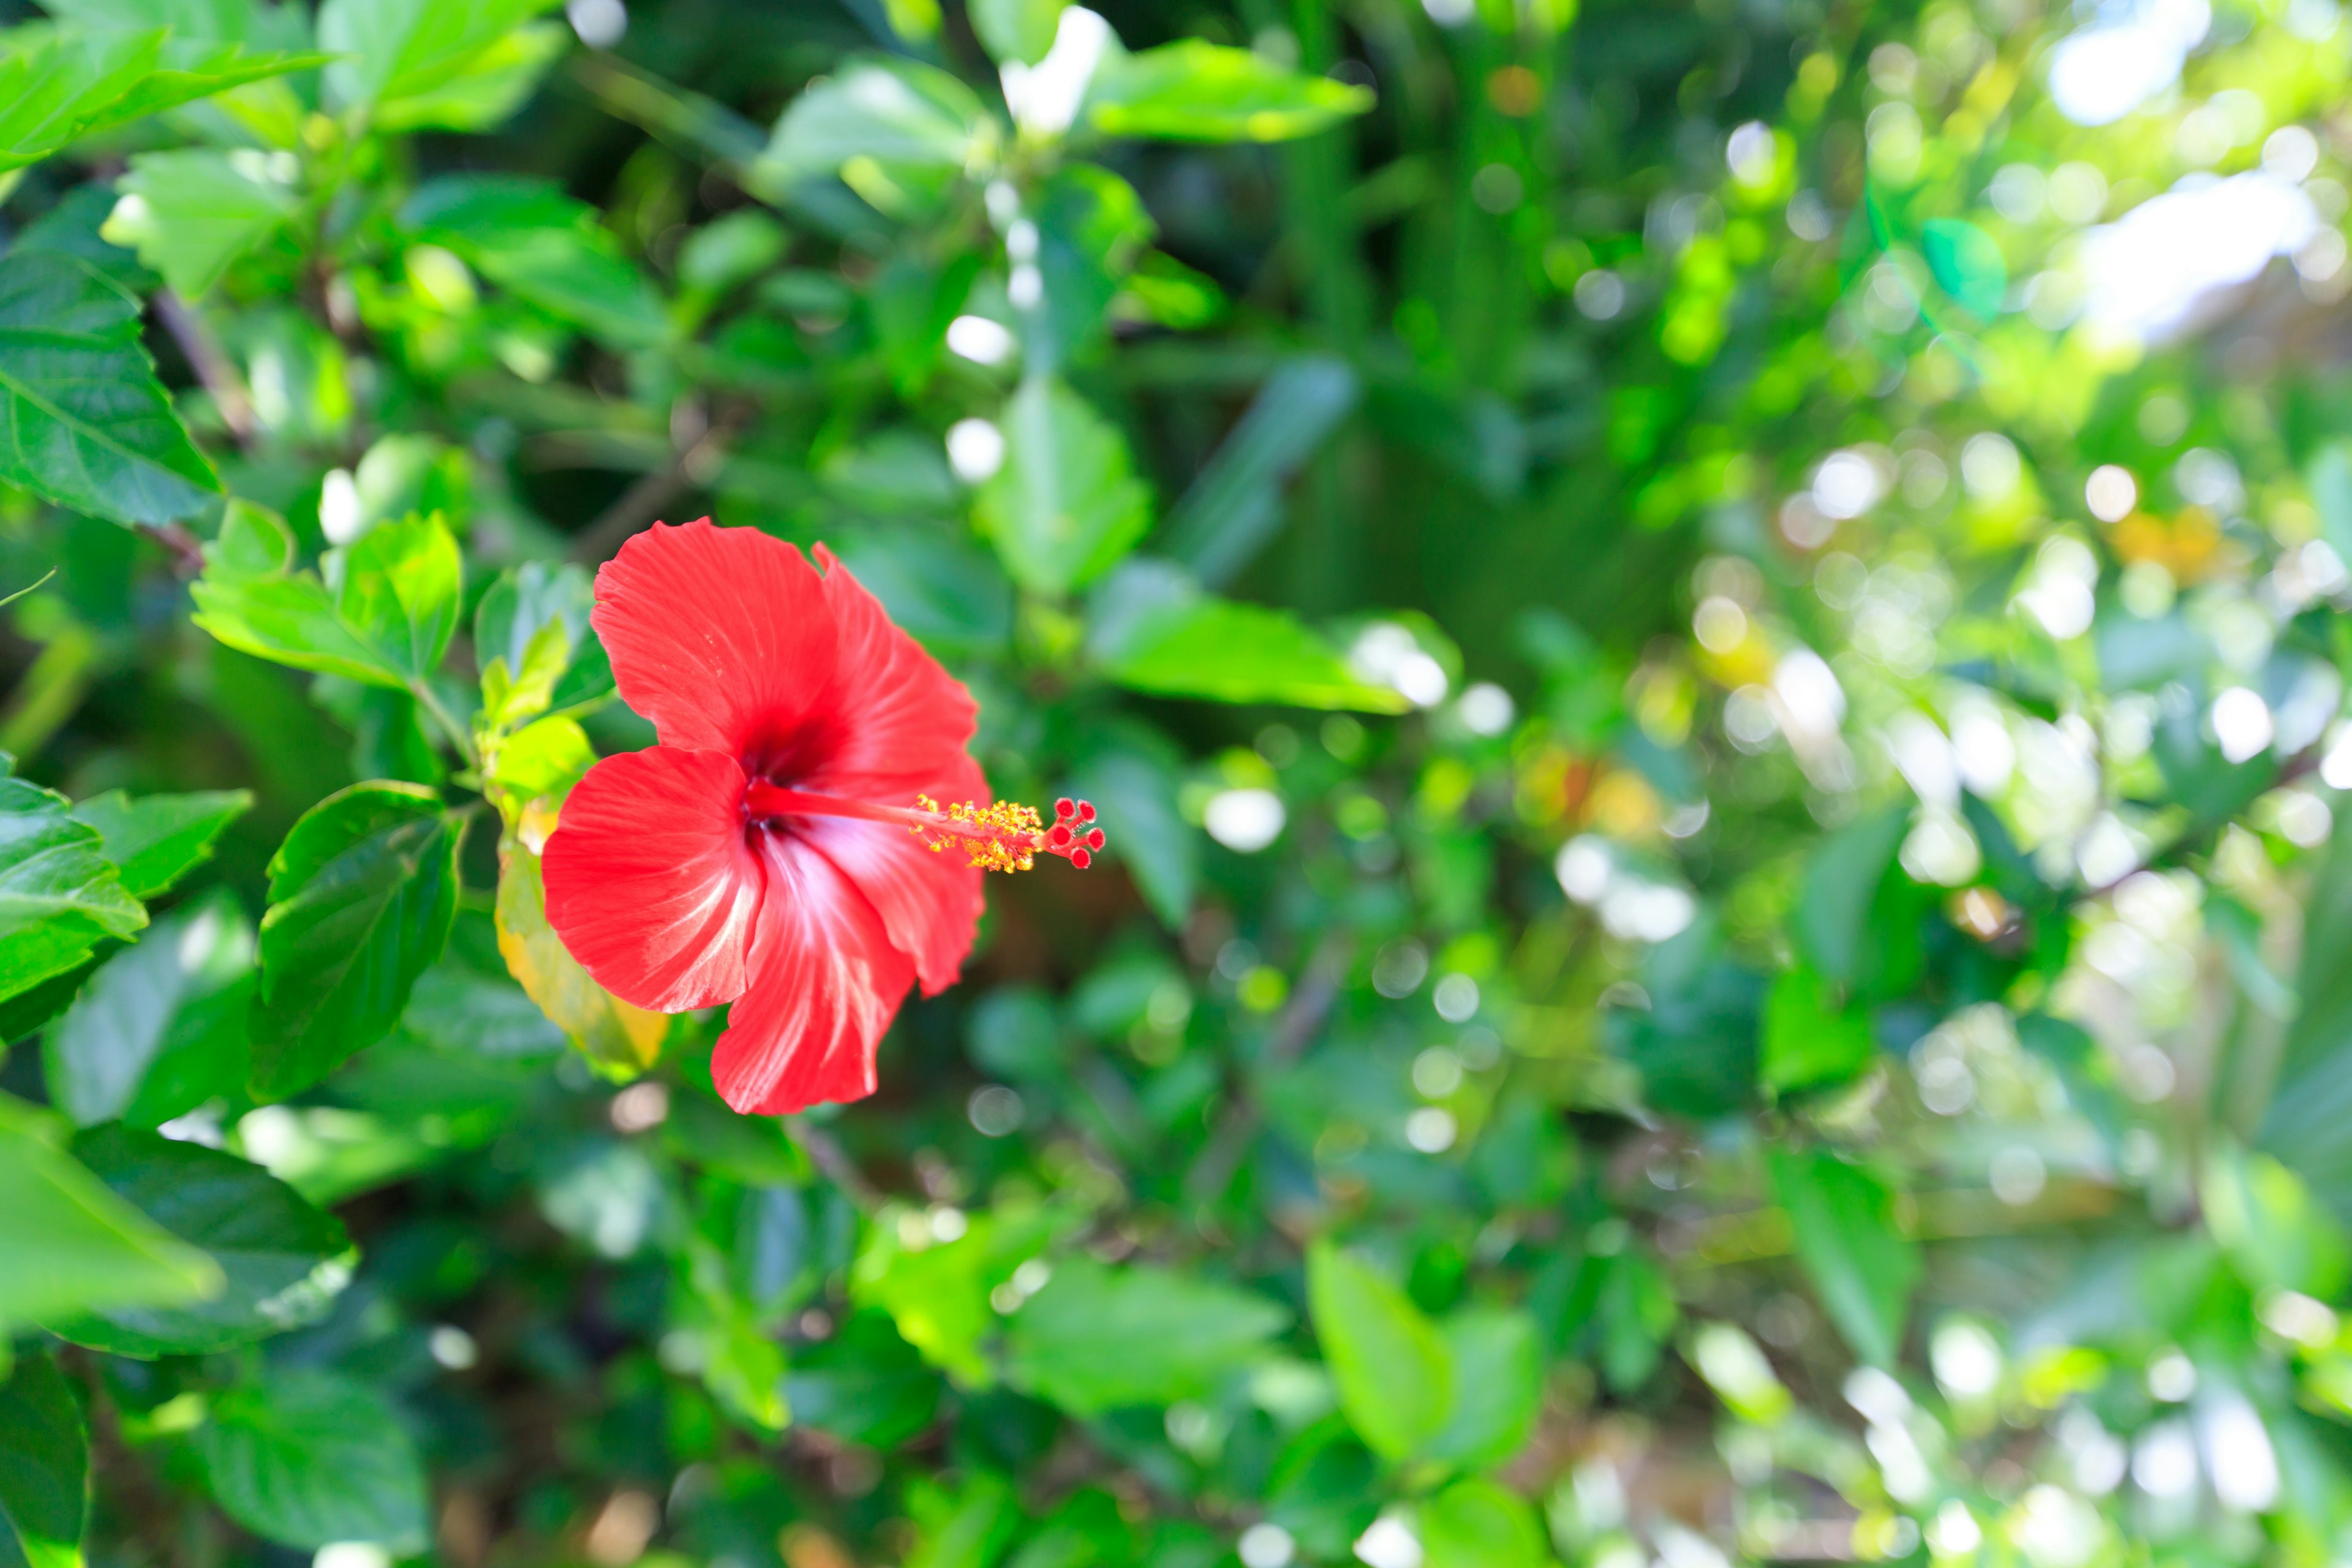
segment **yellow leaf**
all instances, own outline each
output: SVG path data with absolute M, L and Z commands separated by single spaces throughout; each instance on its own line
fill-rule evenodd
M 669 1016 L 634 1006 L 604 990 L 568 952 L 546 918 L 541 858 L 510 835 L 502 841 L 495 918 L 499 951 L 514 978 L 553 1023 L 565 1031 L 590 1064 L 607 1076 L 625 1079 L 636 1076 L 656 1061 L 668 1027 Z

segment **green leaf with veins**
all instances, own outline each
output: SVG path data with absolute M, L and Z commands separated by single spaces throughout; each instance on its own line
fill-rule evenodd
M 102 853 L 118 867 L 125 889 L 136 899 L 150 899 L 167 890 L 184 875 L 209 859 L 221 831 L 252 806 L 252 793 L 239 790 L 148 795 L 133 800 L 117 789 L 75 804 L 70 814 L 100 833 Z
M 347 1540 L 376 1542 L 401 1557 L 421 1553 L 428 1542 L 428 1497 L 423 1465 L 397 1415 L 372 1390 L 339 1373 L 306 1367 L 278 1367 L 263 1379 L 234 1387 L 215 1402 L 209 1420 L 190 1436 L 213 1495 L 232 1519 L 268 1539 L 310 1551 Z
M 0 1563 L 17 1568 L 80 1568 L 82 1539 L 88 1510 L 89 1464 L 88 1437 L 82 1413 L 68 1380 L 46 1351 L 26 1355 L 11 1373 L 0 1371 Z
M 0 482 L 21 487 L 54 503 L 125 524 L 155 524 L 191 515 L 208 505 L 220 489 L 218 479 L 180 423 L 141 340 L 139 304 L 86 264 L 55 250 L 19 250 L 0 257 Z
M 0 998 L 12 996 L 79 964 L 101 940 L 128 938 L 148 923 L 147 910 L 122 885 L 118 868 L 106 858 L 100 832 L 73 816 L 69 804 L 61 796 L 18 778 L 0 778 Z

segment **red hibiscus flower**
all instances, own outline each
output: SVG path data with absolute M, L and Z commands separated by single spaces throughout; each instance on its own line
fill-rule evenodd
M 609 654 L 622 699 L 656 725 L 659 745 L 599 761 L 570 795 L 543 852 L 548 918 L 571 952 L 606 990 L 641 1007 L 668 1013 L 732 1003 L 712 1064 L 719 1091 L 739 1111 L 780 1114 L 873 1092 L 876 1045 L 913 982 L 931 995 L 955 981 L 977 931 L 982 868 L 1026 869 L 1036 853 L 1058 854 L 1083 868 L 1104 841 L 1089 806 L 1063 800 L 1049 828 L 1027 807 L 994 804 L 966 747 L 975 727 L 973 700 L 821 545 L 814 567 L 793 547 L 750 528 L 717 529 L 706 520 L 640 533 L 598 573 L 593 623 Z

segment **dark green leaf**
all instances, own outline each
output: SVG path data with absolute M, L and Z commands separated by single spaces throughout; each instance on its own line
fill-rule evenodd
M 80 1126 L 118 1120 L 151 1128 L 218 1097 L 240 1096 L 248 1072 L 246 1026 L 256 948 L 253 927 L 230 897 L 223 893 L 160 920 L 139 943 L 118 952 L 89 977 L 72 1005 L 47 1032 L 44 1044 L 44 1079 L 54 1104 Z
M 941 1377 L 903 1339 L 887 1314 L 870 1311 L 854 1314 L 835 1336 L 795 1355 L 793 1369 L 785 1381 L 785 1394 L 793 1422 L 878 1449 L 893 1448 L 925 1429 L 936 1415 L 943 1387 Z
M 1790 1220 L 1798 1255 L 1827 1314 L 1860 1358 L 1877 1366 L 1891 1366 L 1901 1350 L 1911 1293 L 1920 1275 L 1919 1246 L 1895 1226 L 1893 1195 L 1874 1176 L 1825 1151 L 1798 1152 L 1773 1150 L 1769 1161 L 1774 1190 Z
M 1108 861 L 1126 867 L 1152 911 L 1169 927 L 1180 926 L 1191 910 L 1197 882 L 1199 835 L 1180 815 L 1176 786 L 1181 760 L 1165 738 L 1139 724 L 1117 727 L 1102 737 L 1108 743 L 1080 763 L 1074 771 L 1072 793 L 1097 805 L 1108 834 L 1116 834 L 1108 851 Z
M 210 858 L 215 842 L 226 826 L 251 807 L 253 795 L 245 789 L 143 796 L 134 800 L 118 789 L 82 801 L 72 806 L 72 816 L 100 832 L 103 855 L 116 865 L 125 889 L 136 899 L 151 899 L 169 889 L 187 873 Z
M 589 208 L 566 196 L 551 183 L 503 176 L 449 175 L 425 184 L 402 209 L 402 224 L 419 237 L 449 247 L 499 286 L 551 315 L 621 344 L 647 345 L 664 341 L 669 331 L 667 312 L 647 279 L 615 251 Z
M 310 1550 L 343 1541 L 376 1542 L 401 1557 L 422 1552 L 428 1541 L 427 1496 L 423 1467 L 395 1413 L 373 1392 L 341 1375 L 308 1368 L 274 1368 L 265 1379 L 236 1388 L 215 1404 L 211 1420 L 192 1436 L 211 1491 L 232 1519 L 270 1540 Z
M 440 954 L 457 908 L 458 831 L 431 790 L 378 782 L 352 786 L 323 801 L 299 820 L 270 864 L 270 907 L 261 924 L 262 984 L 253 1016 L 254 1081 L 257 1093 L 278 1098 L 319 1080 L 349 1056 L 381 1038 L 398 1019 L 416 979 Z
M 1306 355 L 1286 363 L 1271 376 L 1166 519 L 1164 536 L 1168 553 L 1189 567 L 1201 581 L 1213 587 L 1228 583 L 1274 535 L 1282 522 L 1284 500 L 1279 487 L 1321 444 L 1354 407 L 1360 393 L 1358 379 L 1347 363 L 1333 356 Z
M 68 1381 L 49 1354 L 26 1356 L 0 1385 L 0 1563 L 17 1568 L 79 1568 L 86 1514 L 89 1463 L 88 1439 L 81 1410 Z
M 1356 1431 L 1374 1452 L 1399 1462 L 1423 1449 L 1444 1429 L 1454 1403 L 1454 1372 L 1443 1338 L 1403 1292 L 1370 1267 L 1327 1242 L 1317 1242 L 1307 1257 L 1308 1300 L 1314 1325 L 1337 1386 L 1340 1405 Z
M 85 1130 L 74 1140 L 74 1152 L 108 1186 L 166 1230 L 210 1256 L 226 1282 L 223 1292 L 196 1305 L 176 1308 L 116 1308 L 44 1321 L 62 1337 L 116 1354 L 142 1358 L 218 1352 L 316 1320 L 347 1280 L 349 1240 L 340 1221 L 312 1206 L 262 1168 L 222 1152 L 113 1123 Z
M 196 513 L 220 490 L 217 478 L 179 422 L 141 341 L 138 304 L 87 264 L 54 250 L 19 250 L 0 257 L 0 479 L 67 507 L 123 523 L 160 523 Z
M 108 938 L 127 938 L 148 924 L 146 910 L 122 886 L 117 868 L 105 858 L 100 832 L 75 818 L 65 798 L 17 778 L 0 778 L 0 998 L 15 995 L 79 964 L 96 944 Z
M 1116 1270 L 1081 1256 L 1065 1259 L 1012 1321 L 1009 1331 L 1010 1370 L 1016 1382 L 1076 1415 L 1086 1417 L 1127 1405 L 1163 1405 L 1212 1393 L 1219 1380 L 1256 1357 L 1290 1320 L 1287 1310 L 1254 1294 L 1168 1269 L 1139 1266 Z

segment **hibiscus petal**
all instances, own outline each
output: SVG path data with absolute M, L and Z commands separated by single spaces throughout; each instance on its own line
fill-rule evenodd
M 632 538 L 598 574 L 592 621 L 610 657 L 620 694 L 631 708 L 653 721 L 665 745 L 730 752 L 756 771 L 789 775 L 832 749 L 823 733 L 833 729 L 836 635 L 823 581 L 794 547 L 751 528 L 716 528 L 706 519 L 682 525 L 656 525 Z
M 842 817 L 798 818 L 793 831 L 852 881 L 880 915 L 891 943 L 912 959 L 925 995 L 936 994 L 960 978 L 961 962 L 973 942 L 983 905 L 982 872 L 953 849 L 936 853 L 903 826 Z M 980 784 L 977 766 L 969 766 L 971 784 Z
M 913 979 L 912 962 L 892 943 L 878 911 L 829 860 L 787 836 L 769 836 L 761 847 L 769 886 L 750 958 L 747 988 L 730 1008 L 728 1028 L 714 1047 L 713 1079 L 726 1103 L 742 1113 L 791 1114 L 820 1102 L 861 1099 L 875 1089 L 875 1051 Z
M 959 791 L 963 777 L 980 778 L 965 750 L 976 728 L 977 706 L 968 692 L 915 639 L 891 622 L 882 605 L 820 543 L 814 552 L 824 571 L 822 592 L 837 633 L 836 704 L 847 719 L 833 748 L 805 777 L 803 787 L 898 804 L 910 804 L 913 793 Z M 955 798 L 986 800 L 984 780 Z
M 761 864 L 747 842 L 741 806 L 747 779 L 733 759 L 723 752 L 658 746 L 599 761 L 568 796 L 542 855 L 548 916 L 568 950 L 603 986 L 635 1006 L 674 1013 L 715 1005 L 742 993 L 764 884 Z

